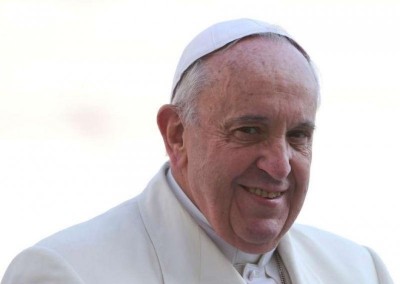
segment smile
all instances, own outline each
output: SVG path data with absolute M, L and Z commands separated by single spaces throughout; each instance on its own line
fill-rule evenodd
M 274 199 L 279 197 L 283 195 L 283 192 L 268 192 L 259 188 L 247 188 L 247 191 L 255 195 L 265 198 L 270 199 Z

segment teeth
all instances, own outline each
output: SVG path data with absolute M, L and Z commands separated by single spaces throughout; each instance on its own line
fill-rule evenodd
M 267 192 L 259 188 L 248 188 L 248 190 L 249 192 L 258 196 L 260 196 L 264 198 L 273 199 L 278 197 L 282 195 L 282 193 L 280 192 Z

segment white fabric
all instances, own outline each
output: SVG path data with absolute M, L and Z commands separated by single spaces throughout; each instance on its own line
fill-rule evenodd
M 227 259 L 181 205 L 169 188 L 166 178 L 167 165 L 161 169 L 142 194 L 91 220 L 60 232 L 25 250 L 14 259 L 0 284 L 42 284 L 46 283 L 69 284 L 120 284 L 137 283 L 156 284 L 160 283 L 171 284 L 244 284 L 244 280 Z M 386 284 L 393 283 L 382 262 L 376 254 L 361 246 L 337 236 L 310 227 L 295 225 L 283 238 L 277 248 L 293 283 L 300 284 L 320 283 L 327 284 L 352 284 L 356 283 L 371 284 Z
M 265 254 L 260 260 L 257 264 L 253 264 L 249 263 L 245 265 L 242 275 L 247 284 L 281 284 L 279 273 L 277 266 L 274 266 L 275 262 L 273 260 L 275 259 Z

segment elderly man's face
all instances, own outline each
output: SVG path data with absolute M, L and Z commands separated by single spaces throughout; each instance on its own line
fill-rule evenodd
M 249 38 L 242 41 L 226 50 L 213 55 L 204 61 L 212 83 L 202 92 L 198 106 L 199 123 L 185 126 L 183 134 L 183 146 L 185 150 L 185 162 L 181 164 L 182 177 L 179 182 L 189 197 L 205 216 L 218 234 L 224 239 L 241 250 L 253 253 L 265 252 L 275 247 L 282 236 L 290 227 L 298 215 L 306 195 L 308 185 L 312 152 L 312 142 L 317 100 L 317 85 L 307 61 L 293 46 L 286 42 L 278 42 L 263 38 Z

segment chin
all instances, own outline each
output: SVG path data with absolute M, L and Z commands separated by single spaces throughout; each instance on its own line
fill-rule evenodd
M 236 247 L 240 250 L 247 253 L 256 254 L 260 254 L 268 252 L 276 248 L 278 244 L 278 240 L 275 240 L 264 243 L 242 243 L 235 246 Z
M 248 253 L 264 253 L 273 250 L 277 246 L 279 241 L 281 237 L 281 230 L 271 230 L 273 229 L 265 230 L 259 231 L 261 230 L 253 230 L 250 232 L 248 232 L 238 240 L 235 245 L 238 249 Z

